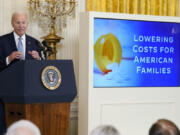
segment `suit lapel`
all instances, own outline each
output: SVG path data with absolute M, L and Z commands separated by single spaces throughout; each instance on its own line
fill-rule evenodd
M 14 36 L 13 31 L 11 34 L 10 32 L 9 41 L 11 46 L 13 50 L 17 51 L 17 49 Z
M 26 35 L 26 53 L 25 58 L 27 59 L 31 57 L 32 56 L 28 54 L 28 51 L 31 51 L 31 44 L 32 44 L 30 39 L 28 35 Z

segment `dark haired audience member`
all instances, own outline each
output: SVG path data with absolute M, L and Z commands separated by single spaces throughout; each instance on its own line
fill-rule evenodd
M 149 131 L 149 135 L 180 135 L 180 132 L 177 126 L 172 121 L 165 119 L 160 119 L 152 125 Z

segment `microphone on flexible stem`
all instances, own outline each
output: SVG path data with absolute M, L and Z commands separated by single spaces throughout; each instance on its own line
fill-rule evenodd
M 47 56 L 51 56 L 53 53 L 52 46 L 51 48 L 45 40 L 43 40 L 42 43 L 46 48 L 46 52 L 49 52 L 49 55 Z
M 37 43 L 38 41 L 37 45 L 41 52 L 42 51 L 44 50 L 44 48 L 38 40 Z
M 37 45 L 41 52 L 43 52 L 45 58 L 46 60 L 46 51 L 44 46 L 42 46 L 42 45 L 38 40 L 37 43 L 38 41 Z

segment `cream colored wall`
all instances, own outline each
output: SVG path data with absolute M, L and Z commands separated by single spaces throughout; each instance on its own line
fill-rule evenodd
M 79 16 L 79 12 L 85 11 L 85 0 L 76 0 L 77 2 L 76 12 L 76 16 L 73 20 L 68 20 L 67 24 L 67 28 L 63 29 L 62 35 L 61 36 L 65 38 L 57 45 L 57 59 L 71 59 L 73 60 L 77 86 L 78 88 L 78 82 L 79 62 Z M 11 22 L 11 16 L 14 11 L 24 11 L 28 12 L 28 5 L 27 0 L 0 0 L 0 35 L 2 35 L 8 33 L 12 31 Z M 70 134 L 77 135 L 77 114 L 78 116 L 77 107 L 77 97 L 73 103 L 72 102 L 71 109 L 71 123 Z M 42 32 L 42 30 L 38 27 L 37 23 L 30 20 L 30 22 L 28 28 L 27 33 L 41 41 L 42 41 L 41 37 L 46 35 L 47 33 L 46 34 Z

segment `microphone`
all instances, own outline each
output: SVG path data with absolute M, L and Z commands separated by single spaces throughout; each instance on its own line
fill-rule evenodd
M 43 47 L 41 43 L 38 41 L 36 42 L 38 42 L 37 45 L 41 52 L 42 50 L 44 52 L 45 51 L 45 47 Z
M 42 43 L 45 48 L 46 48 L 46 52 L 49 52 L 49 55 L 47 56 L 51 56 L 53 53 L 52 46 L 51 48 L 45 40 L 43 40 Z
M 37 43 L 36 44 L 40 51 L 43 59 L 46 59 L 46 51 L 44 46 L 42 46 L 42 45 L 37 39 Z M 44 55 L 44 56 L 43 58 L 42 51 Z

